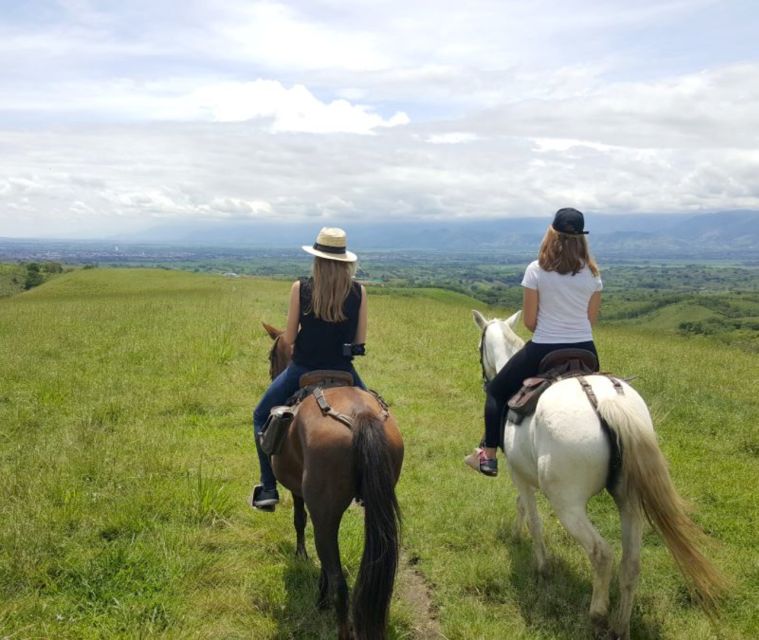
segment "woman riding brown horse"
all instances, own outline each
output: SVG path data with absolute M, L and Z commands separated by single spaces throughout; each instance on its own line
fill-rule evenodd
M 271 457 L 271 465 L 277 480 L 292 492 L 298 555 L 306 556 L 305 542 L 306 508 L 311 515 L 316 549 L 321 563 L 318 606 L 326 607 L 332 599 L 336 606 L 339 639 L 376 640 L 384 638 L 399 552 L 400 512 L 394 488 L 400 474 L 403 457 L 403 442 L 395 420 L 378 398 L 361 388 L 346 386 L 323 389 L 324 398 L 334 412 L 349 417 L 349 426 L 324 413 L 312 396 L 307 397 L 298 407 L 280 453 Z M 360 499 L 364 506 L 365 518 L 364 550 L 355 586 L 352 611 L 353 632 L 348 617 L 348 590 L 339 555 L 338 534 L 343 513 L 354 499 Z M 264 325 L 274 341 L 270 355 L 270 373 L 273 380 L 280 380 L 293 365 L 289 358 L 293 350 L 285 332 Z
M 273 407 L 284 404 L 289 397 L 298 390 L 301 375 L 316 370 L 340 370 L 350 374 L 357 386 L 365 387 L 353 366 L 353 356 L 363 352 L 367 326 L 367 308 L 365 288 L 353 280 L 356 258 L 354 253 L 347 251 L 345 231 L 335 228 L 322 228 L 313 246 L 303 246 L 304 250 L 314 256 L 312 277 L 295 281 L 291 288 L 286 327 L 282 337 L 290 347 L 289 362 L 282 372 L 276 375 L 253 412 L 254 432 L 259 437 Z M 279 501 L 275 478 L 267 456 L 262 451 L 256 436 L 256 445 L 260 468 L 260 484 L 255 487 L 250 501 L 255 508 L 271 510 Z

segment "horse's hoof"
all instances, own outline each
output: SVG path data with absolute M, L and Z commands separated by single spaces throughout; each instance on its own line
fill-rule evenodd
M 307 560 L 308 558 L 307 552 L 305 548 L 297 548 L 295 554 L 296 558 Z
M 616 629 L 610 630 L 609 635 L 610 640 L 630 640 L 630 635 L 629 628 L 623 630 Z
M 351 627 L 347 627 L 341 626 L 338 633 L 338 640 L 355 640 L 355 636 Z
M 612 633 L 609 627 L 608 618 L 606 615 L 598 614 L 591 614 L 591 620 L 593 627 L 593 637 L 597 640 L 610 640 L 610 638 L 615 637 Z

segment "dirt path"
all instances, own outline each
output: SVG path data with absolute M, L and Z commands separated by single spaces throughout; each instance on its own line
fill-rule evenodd
M 417 561 L 415 557 L 409 556 L 406 552 L 402 552 L 396 582 L 399 596 L 408 604 L 415 615 L 412 628 L 413 638 L 417 640 L 448 640 L 442 632 L 437 617 L 437 611 L 431 599 L 429 586 L 424 577 L 415 567 Z

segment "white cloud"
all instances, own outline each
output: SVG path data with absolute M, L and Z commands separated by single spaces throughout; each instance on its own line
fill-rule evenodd
M 759 60 L 754 41 L 759 15 L 740 3 L 693 0 L 592 1 L 442 0 L 433 4 L 378 0 L 292 0 L 277 2 L 238 0 L 180 3 L 143 0 L 118 4 L 68 0 L 59 4 L 22 3 L 0 23 L 0 234 L 47 233 L 146 226 L 156 219 L 231 218 L 306 218 L 525 215 L 554 210 L 559 202 L 602 211 L 672 211 L 759 206 Z
M 233 56 L 255 60 L 271 69 L 296 68 L 307 70 L 335 67 L 352 71 L 365 71 L 386 68 L 391 65 L 391 59 L 378 45 L 376 36 L 369 31 L 361 32 L 353 29 L 336 27 L 323 20 L 308 20 L 285 3 L 271 2 L 253 2 L 232 5 L 232 10 L 214 27 L 215 35 L 226 47 L 216 51 L 216 55 L 223 55 L 226 50 Z
M 428 137 L 427 141 L 433 144 L 457 144 L 475 141 L 481 137 L 476 134 L 465 132 L 448 132 L 450 133 L 433 134 Z
M 224 83 L 201 87 L 179 102 L 187 102 L 198 115 L 207 114 L 210 120 L 222 122 L 234 122 L 260 118 L 270 118 L 272 122 L 271 130 L 275 132 L 292 131 L 318 133 L 369 133 L 377 127 L 390 127 L 409 123 L 409 117 L 399 111 L 386 120 L 365 106 L 353 105 L 345 99 L 334 100 L 328 104 L 320 101 L 305 86 L 297 85 L 287 90 L 279 81 L 258 80 L 250 83 Z
M 568 203 L 592 211 L 678 211 L 720 208 L 759 208 L 755 177 L 759 172 L 759 150 L 735 148 L 704 148 L 695 153 L 689 148 L 646 149 L 571 141 L 566 145 L 509 136 L 485 137 L 459 144 L 429 145 L 429 129 L 415 126 L 377 130 L 376 135 L 326 137 L 303 133 L 276 134 L 240 123 L 189 123 L 162 127 L 139 125 L 101 128 L 96 136 L 81 136 L 77 129 L 60 130 L 39 138 L 33 131 L 0 136 L 0 144 L 5 150 L 0 165 L 0 222 L 4 235 L 59 233 L 75 223 L 82 230 L 115 230 L 141 222 L 143 228 L 162 220 L 191 220 L 200 218 L 321 220 L 399 219 L 418 217 L 537 215 Z M 35 174 L 40 156 L 56 171 Z
M 613 146 L 639 148 L 711 148 L 732 147 L 757 148 L 759 142 L 759 63 L 727 66 L 652 82 L 616 82 L 596 87 L 579 96 L 556 96 L 505 103 L 464 120 L 468 128 L 479 133 L 525 136 L 545 141 L 552 139 L 555 147 L 557 139 Z
M 273 132 L 348 133 L 367 134 L 380 127 L 391 127 L 408 124 L 411 120 L 403 111 L 397 111 L 386 119 L 371 107 L 352 103 L 345 99 L 322 102 L 301 84 L 288 88 L 278 81 L 260 79 L 252 82 L 229 82 L 206 84 L 192 89 L 183 83 L 136 83 L 129 81 L 116 81 L 105 85 L 60 85 L 51 87 L 56 99 L 52 102 L 49 96 L 16 97 L 16 102 L 6 103 L 5 107 L 28 113 L 36 112 L 98 113 L 114 119 L 127 120 L 239 122 L 249 120 L 265 120 Z

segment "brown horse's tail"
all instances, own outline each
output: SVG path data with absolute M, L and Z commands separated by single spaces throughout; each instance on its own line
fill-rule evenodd
M 598 407 L 599 413 L 619 439 L 622 451 L 622 475 L 619 488 L 620 496 L 630 503 L 639 505 L 652 525 L 660 534 L 699 603 L 708 614 L 716 613 L 720 594 L 727 588 L 727 581 L 721 573 L 706 557 L 701 550 L 707 539 L 706 534 L 689 518 L 687 505 L 677 492 L 670 477 L 666 461 L 660 449 L 648 415 L 642 415 L 639 407 L 633 404 L 628 396 L 615 396 L 600 401 Z
M 396 478 L 382 420 L 371 411 L 363 411 L 356 416 L 354 424 L 353 452 L 357 487 L 365 507 L 365 541 L 363 554 L 354 590 L 353 605 L 353 622 L 357 640 L 379 640 L 384 638 L 389 608 L 399 556 L 399 540 L 401 517 L 394 487 Z

